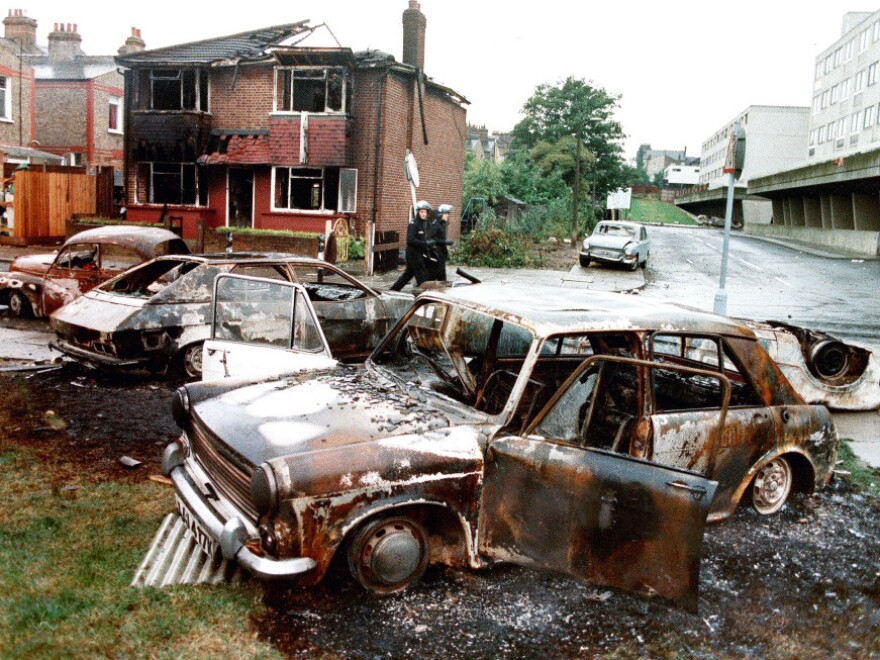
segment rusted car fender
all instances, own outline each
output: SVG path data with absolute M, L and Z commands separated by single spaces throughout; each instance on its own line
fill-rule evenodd
M 0 304 L 8 304 L 11 291 L 19 291 L 28 299 L 35 316 L 43 316 L 42 300 L 43 280 L 28 273 L 16 272 L 11 272 L 0 275 Z

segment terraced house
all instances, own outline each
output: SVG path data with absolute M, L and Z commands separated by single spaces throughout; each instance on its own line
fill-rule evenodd
M 200 219 L 206 227 L 233 226 L 323 232 L 327 220 L 348 219 L 351 229 L 361 234 L 372 228 L 405 233 L 410 196 L 404 173 L 404 152 L 410 148 L 418 162 L 422 184 L 418 194 L 436 203 L 460 201 L 466 128 L 465 97 L 423 75 L 426 20 L 417 3 L 411 0 L 403 16 L 404 37 L 403 62 L 381 51 L 355 52 L 338 44 L 327 26 L 297 22 L 169 47 L 120 55 L 115 61 L 126 70 L 125 122 L 126 126 L 125 160 L 126 203 L 129 220 L 155 220 L 163 209 L 183 218 L 184 238 L 195 238 Z M 450 234 L 459 231 L 456 215 Z

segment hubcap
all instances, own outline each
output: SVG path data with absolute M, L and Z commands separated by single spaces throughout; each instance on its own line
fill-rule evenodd
M 421 544 L 406 525 L 399 523 L 381 526 L 373 535 L 370 541 L 365 547 L 365 555 L 371 572 L 377 580 L 387 585 L 393 585 L 405 581 L 419 569 L 422 555 L 422 549 Z
M 200 376 L 202 372 L 202 345 L 196 345 L 187 349 L 184 358 L 184 365 L 187 375 L 194 377 Z
M 21 300 L 18 295 L 13 294 L 10 298 L 9 303 L 9 307 L 11 312 L 16 315 L 20 314 L 22 307 Z

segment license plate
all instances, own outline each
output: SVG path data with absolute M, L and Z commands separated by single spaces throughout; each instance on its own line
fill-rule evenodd
M 596 257 L 597 256 L 611 258 L 616 258 L 619 256 L 616 252 L 609 250 L 605 250 L 599 249 L 601 250 L 595 250 Z
M 195 516 L 190 511 L 184 502 L 179 497 L 175 497 L 178 513 L 186 526 L 193 536 L 196 542 L 200 547 L 209 557 L 213 558 L 217 551 L 217 544 L 202 526 Z

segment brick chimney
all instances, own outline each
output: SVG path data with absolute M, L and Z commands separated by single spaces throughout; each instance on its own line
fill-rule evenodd
M 23 51 L 33 53 L 38 52 L 36 45 L 36 33 L 37 21 L 24 15 L 24 11 L 20 9 L 10 9 L 7 17 L 3 19 L 4 29 L 4 37 L 15 42 L 20 44 Z
M 403 62 L 423 70 L 424 66 L 426 19 L 420 10 L 420 4 L 415 0 L 409 0 L 409 8 L 403 12 Z
M 145 42 L 141 36 L 141 29 L 133 27 L 131 29 L 131 35 L 127 38 L 122 46 L 118 50 L 118 55 L 125 55 L 131 53 L 145 51 Z
M 48 34 L 48 45 L 49 59 L 50 63 L 69 62 L 84 54 L 80 46 L 82 40 L 77 30 L 77 25 L 68 23 L 55 23 L 53 31 Z

